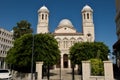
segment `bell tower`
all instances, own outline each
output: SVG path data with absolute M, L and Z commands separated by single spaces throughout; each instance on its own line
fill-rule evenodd
M 82 24 L 84 37 L 85 41 L 92 42 L 93 42 L 95 38 L 94 33 L 94 29 L 93 16 L 93 11 L 90 6 L 86 5 L 85 5 L 82 10 L 81 13 L 82 11 Z
M 37 34 L 42 33 L 48 33 L 49 31 L 49 26 L 48 28 L 49 20 L 49 11 L 46 6 L 42 6 L 38 11 L 38 19 L 37 30 Z

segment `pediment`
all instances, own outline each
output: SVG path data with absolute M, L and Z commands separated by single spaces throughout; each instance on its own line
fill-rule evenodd
M 76 30 L 72 27 L 73 28 L 69 27 L 58 27 L 55 31 L 55 33 L 76 33 Z

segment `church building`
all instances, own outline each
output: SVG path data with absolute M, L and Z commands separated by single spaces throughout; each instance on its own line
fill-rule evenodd
M 66 68 L 68 68 L 66 69 L 71 68 L 71 62 L 68 58 L 69 54 L 69 49 L 74 43 L 79 42 L 94 42 L 95 38 L 94 26 L 93 17 L 93 10 L 90 6 L 86 5 L 85 5 L 81 11 L 82 15 L 82 32 L 77 32 L 72 23 L 69 19 L 62 19 L 59 23 L 54 32 L 51 33 L 56 37 L 54 38 L 58 41 L 58 45 L 61 52 L 61 59 L 58 64 L 54 66 L 55 70 L 56 68 L 60 68 L 60 64 L 62 69 L 64 68 L 64 69 Z M 47 7 L 46 6 L 42 6 L 38 11 L 38 19 L 37 30 L 37 34 L 41 33 L 45 34 L 43 33 L 49 33 L 49 11 Z

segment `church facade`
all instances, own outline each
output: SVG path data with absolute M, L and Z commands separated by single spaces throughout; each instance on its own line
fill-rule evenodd
M 69 48 L 73 45 L 75 44 L 73 43 L 82 42 L 94 42 L 95 38 L 94 26 L 93 17 L 93 11 L 91 7 L 87 5 L 85 5 L 81 11 L 82 15 L 82 30 L 84 31 L 80 32 L 77 32 L 72 23 L 69 19 L 62 19 L 59 23 L 59 24 L 56 28 L 54 32 L 51 34 L 54 34 L 55 38 L 58 42 L 58 45 L 61 52 L 61 59 L 58 64 L 53 67 L 56 68 L 61 68 L 59 67 L 64 68 L 71 68 L 71 62 L 68 58 L 69 54 Z M 49 11 L 47 7 L 46 6 L 42 6 L 38 11 L 38 19 L 37 30 L 37 34 L 41 33 L 45 34 L 43 33 L 49 33 Z

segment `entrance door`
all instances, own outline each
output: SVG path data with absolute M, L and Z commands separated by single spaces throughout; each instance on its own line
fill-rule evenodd
M 63 56 L 63 64 L 64 68 L 68 68 L 68 56 L 69 55 L 65 54 Z

